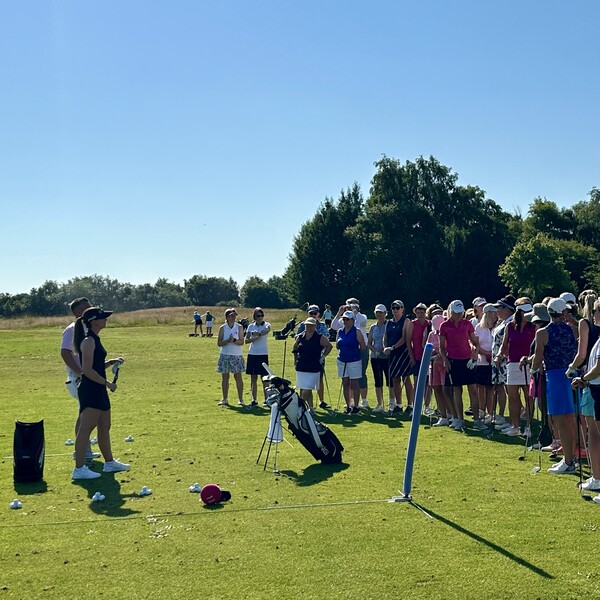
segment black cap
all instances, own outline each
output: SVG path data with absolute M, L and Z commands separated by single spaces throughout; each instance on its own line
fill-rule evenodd
M 82 316 L 82 320 L 87 323 L 88 323 L 94 320 L 105 319 L 109 317 L 113 314 L 113 311 L 106 311 L 99 307 L 92 307 L 85 310 Z

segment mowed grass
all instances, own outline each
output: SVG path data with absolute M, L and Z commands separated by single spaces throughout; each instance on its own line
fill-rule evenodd
M 64 373 L 59 354 L 61 324 L 0 331 L 0 596 L 4 598 L 190 597 L 227 598 L 597 598 L 600 594 L 600 566 L 595 555 L 600 517 L 600 506 L 579 500 L 575 476 L 552 477 L 544 472 L 551 462 L 544 455 L 542 473 L 531 474 L 538 453 L 527 453 L 526 462 L 519 462 L 522 440 L 430 429 L 428 419 L 422 419 L 413 480 L 413 498 L 431 517 L 412 505 L 386 502 L 401 486 L 410 422 L 368 415 L 353 418 L 319 412 L 319 418 L 333 429 L 346 448 L 343 466 L 321 466 L 288 432 L 278 451 L 279 476 L 255 463 L 269 422 L 266 409 L 219 409 L 220 377 L 215 371 L 218 352 L 215 339 L 189 338 L 189 324 L 119 326 L 116 318 L 101 336 L 110 356 L 126 356 L 113 403 L 113 445 L 116 456 L 132 464 L 132 471 L 81 484 L 71 483 L 72 449 L 63 444 L 72 434 L 77 407 L 64 388 Z M 14 485 L 12 474 L 12 444 L 15 419 L 30 421 L 45 420 L 47 458 L 43 483 Z M 217 508 L 205 508 L 187 488 L 195 482 L 217 482 L 232 492 L 232 501 Z M 270 339 L 270 362 L 278 373 L 283 366 L 284 342 Z M 327 370 L 331 403 L 337 405 L 340 387 L 331 358 Z M 292 375 L 291 342 L 287 342 L 286 374 Z M 9 502 L 18 496 L 24 504 L 22 510 L 9 510 Z M 95 490 L 107 495 L 104 503 L 91 503 Z M 154 490 L 150 497 L 137 496 L 143 484 Z

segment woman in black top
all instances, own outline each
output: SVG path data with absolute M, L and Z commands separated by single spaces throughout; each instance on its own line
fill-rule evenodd
M 296 374 L 297 386 L 301 391 L 301 397 L 306 401 L 312 413 L 314 412 L 313 399 L 313 390 L 319 390 L 321 370 L 325 357 L 331 352 L 332 346 L 326 336 L 316 333 L 317 323 L 316 318 L 310 317 L 304 321 L 305 330 L 296 337 L 293 349 L 296 359 Z
M 106 320 L 113 313 L 97 307 L 90 307 L 76 320 L 74 334 L 74 347 L 80 356 L 83 374 L 78 389 L 80 408 L 80 425 L 76 436 L 75 451 L 76 465 L 72 475 L 72 479 L 92 479 L 100 477 L 100 473 L 90 470 L 85 464 L 85 455 L 90 434 L 96 427 L 98 431 L 98 443 L 105 461 L 103 472 L 115 472 L 129 470 L 130 466 L 113 459 L 110 438 L 111 412 L 107 388 L 114 392 L 117 386 L 106 378 L 106 367 L 123 362 L 122 357 L 106 361 L 106 353 L 98 335 L 101 330 L 106 327 Z

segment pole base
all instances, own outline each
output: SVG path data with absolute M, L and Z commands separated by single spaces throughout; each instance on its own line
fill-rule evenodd
M 400 496 L 394 496 L 390 499 L 387 501 L 391 503 L 400 502 L 412 502 L 412 497 L 409 495 L 404 495 L 404 494 Z

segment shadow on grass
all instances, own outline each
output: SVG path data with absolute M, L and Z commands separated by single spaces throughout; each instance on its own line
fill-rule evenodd
M 466 536 L 498 553 L 519 565 L 546 579 L 554 579 L 554 576 L 523 558 L 516 555 L 505 548 L 481 536 L 450 520 L 416 503 L 412 502 L 415 507 L 429 515 L 434 519 L 450 527 L 456 531 Z
M 40 493 L 45 493 L 48 489 L 47 483 L 43 480 L 39 481 L 33 482 L 22 482 L 14 481 L 14 487 L 15 491 L 20 495 L 32 495 Z
M 103 473 L 101 477 L 93 480 L 73 480 L 72 483 L 85 489 L 90 499 L 90 510 L 97 514 L 112 517 L 124 517 L 133 515 L 141 512 L 124 506 L 126 498 L 138 497 L 138 494 L 122 494 L 120 482 L 114 477 L 120 473 Z M 92 502 L 91 499 L 95 492 L 99 492 L 105 496 L 105 500 L 100 502 Z
M 336 473 L 346 470 L 349 466 L 347 463 L 329 464 L 318 463 L 310 465 L 299 474 L 291 470 L 282 470 L 280 473 L 295 481 L 298 486 L 310 486 L 319 483 L 328 479 Z

